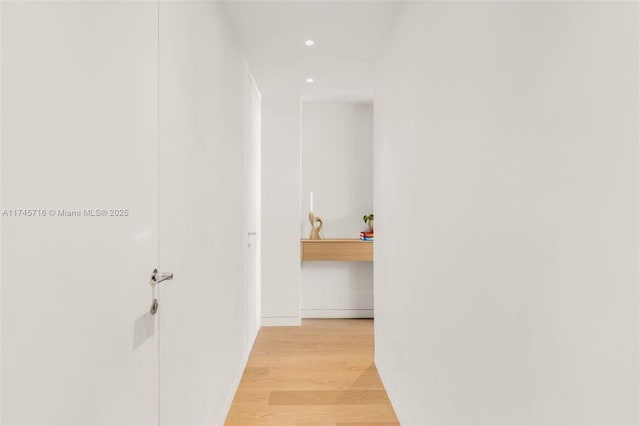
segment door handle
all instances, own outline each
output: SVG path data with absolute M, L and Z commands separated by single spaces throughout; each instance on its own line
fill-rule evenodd
M 258 234 L 255 232 L 248 232 L 248 236 L 254 236 Z
M 157 269 L 154 269 L 153 274 L 152 272 L 150 284 L 155 285 L 167 280 L 172 280 L 173 278 L 173 273 L 171 272 L 160 272 L 159 273 Z
M 173 273 L 159 272 L 155 268 L 152 273 L 150 281 L 150 285 L 153 286 L 167 280 L 173 280 Z M 151 307 L 149 311 L 151 315 L 155 315 L 158 311 L 159 303 L 157 298 L 153 298 Z

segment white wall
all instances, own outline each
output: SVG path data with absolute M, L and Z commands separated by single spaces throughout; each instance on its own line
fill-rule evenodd
M 247 165 L 245 153 L 246 132 L 251 122 L 246 94 L 250 83 L 248 71 L 217 2 L 160 2 L 160 246 L 159 269 L 176 273 L 174 281 L 161 284 L 160 313 L 160 424 L 223 424 L 243 370 L 252 341 L 246 338 L 254 332 L 255 324 L 248 322 L 254 313 L 248 312 L 249 289 L 245 270 L 247 266 L 246 189 Z
M 216 2 L 160 2 L 160 18 L 156 2 L 2 2 L 2 164 L 2 209 L 120 208 L 130 212 L 124 217 L 2 217 L 2 347 L 1 382 L 2 424 L 222 424 L 247 357 L 249 328 L 247 308 L 245 194 L 245 92 L 248 72 Z M 176 276 L 154 290 L 148 281 L 155 266 Z M 153 296 L 160 299 L 159 312 L 153 317 L 148 314 Z M 297 211 L 292 220 L 297 230 Z
M 299 223 L 300 209 L 300 98 L 291 96 L 271 96 L 263 95 L 261 110 L 262 145 L 261 150 L 262 158 L 261 221 L 262 237 L 261 258 L 262 268 L 261 283 L 262 305 L 262 325 L 300 325 L 300 227 Z
M 324 221 L 322 235 L 327 238 L 358 238 L 360 231 L 368 228 L 362 220 L 362 216 L 373 211 L 373 108 L 371 104 L 339 102 L 305 102 L 302 106 L 302 181 L 301 238 L 308 238 L 311 228 L 308 218 L 310 192 L 314 192 L 314 210 Z M 302 267 L 302 317 L 373 317 L 373 264 L 368 262 L 303 262 Z
M 442 425 L 447 424 L 637 424 L 638 413 L 638 3 L 608 2 L 410 2 L 405 4 L 378 65 L 375 108 L 375 190 L 376 238 L 375 265 L 376 362 L 402 424 Z

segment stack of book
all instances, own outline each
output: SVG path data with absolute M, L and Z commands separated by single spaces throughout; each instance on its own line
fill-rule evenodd
M 374 241 L 374 232 L 364 231 L 363 230 L 360 234 L 360 239 L 364 241 Z

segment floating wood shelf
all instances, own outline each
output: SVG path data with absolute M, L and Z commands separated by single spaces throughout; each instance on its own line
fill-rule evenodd
M 317 240 L 301 239 L 301 261 L 373 261 L 373 242 L 365 241 L 358 239 L 327 239 Z

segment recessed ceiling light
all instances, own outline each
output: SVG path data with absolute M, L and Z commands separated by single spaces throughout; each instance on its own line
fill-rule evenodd
M 314 40 L 308 39 L 310 40 L 306 40 L 305 43 L 306 46 L 313 46 L 315 44 Z
M 306 81 L 308 83 L 313 83 L 314 81 L 314 79 L 312 78 L 307 78 Z

